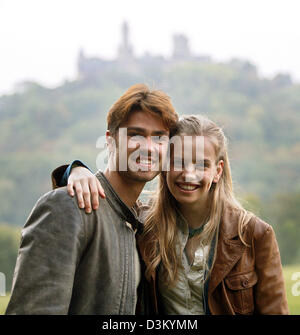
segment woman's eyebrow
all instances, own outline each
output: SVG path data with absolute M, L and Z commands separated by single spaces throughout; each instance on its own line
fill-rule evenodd
M 211 162 L 211 160 L 207 159 L 200 159 L 196 160 L 196 162 L 197 164 L 202 163 L 206 163 L 210 164 Z
M 205 165 L 203 164 L 211 165 L 211 160 L 207 159 L 201 159 L 194 161 L 195 163 L 193 164 L 200 164 Z M 179 161 L 179 160 L 183 162 L 184 161 L 184 157 L 182 156 L 173 156 L 173 160 L 175 161 Z

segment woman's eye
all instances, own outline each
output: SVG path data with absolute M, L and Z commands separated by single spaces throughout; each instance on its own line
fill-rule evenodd
M 203 162 L 195 164 L 195 168 L 199 170 L 204 170 L 205 168 L 209 168 L 209 164 L 207 162 L 203 163 L 205 162 Z
M 198 170 L 204 170 L 205 166 L 206 165 L 200 164 L 196 164 L 195 168 Z
M 174 160 L 173 165 L 175 166 L 173 167 L 182 168 L 182 160 Z

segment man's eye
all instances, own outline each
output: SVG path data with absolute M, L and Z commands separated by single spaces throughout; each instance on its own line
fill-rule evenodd
M 131 141 L 141 142 L 143 140 L 143 136 L 136 134 L 128 134 L 128 137 L 130 138 L 130 142 Z
M 158 137 L 153 137 L 152 140 L 154 143 L 158 144 L 162 143 L 161 139 Z
M 166 136 L 153 136 L 152 139 L 153 142 L 157 144 L 164 144 L 168 142 L 169 138 Z
M 168 143 L 169 141 L 169 137 L 165 135 L 159 137 L 161 143 Z

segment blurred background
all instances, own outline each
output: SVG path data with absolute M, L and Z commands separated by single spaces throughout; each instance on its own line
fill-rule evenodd
M 106 113 L 115 100 L 132 84 L 145 83 L 151 87 L 164 90 L 171 98 L 178 114 L 204 114 L 222 125 L 229 140 L 229 150 L 236 194 L 245 206 L 273 226 L 279 243 L 291 313 L 300 315 L 300 293 L 296 288 L 295 273 L 300 272 L 300 130 L 300 23 L 299 18 L 300 4 L 297 0 L 249 1 L 228 0 L 140 1 L 52 0 L 27 0 L 23 2 L 12 0 L 0 0 L 0 251 L 0 272 L 6 277 L 5 294 L 0 290 L 0 313 L 4 312 L 8 300 L 20 237 L 20 231 L 37 199 L 51 188 L 50 174 L 53 168 L 79 158 L 96 172 L 97 139 L 106 133 Z

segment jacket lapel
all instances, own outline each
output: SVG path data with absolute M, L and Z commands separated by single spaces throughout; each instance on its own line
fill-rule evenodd
M 225 209 L 222 218 L 220 225 L 220 229 L 218 242 L 216 259 L 211 272 L 210 277 L 208 291 L 209 296 L 213 292 L 218 285 L 231 270 L 241 257 L 245 249 L 245 245 L 241 242 L 240 238 L 234 239 L 234 237 L 238 236 L 238 212 L 233 209 Z

